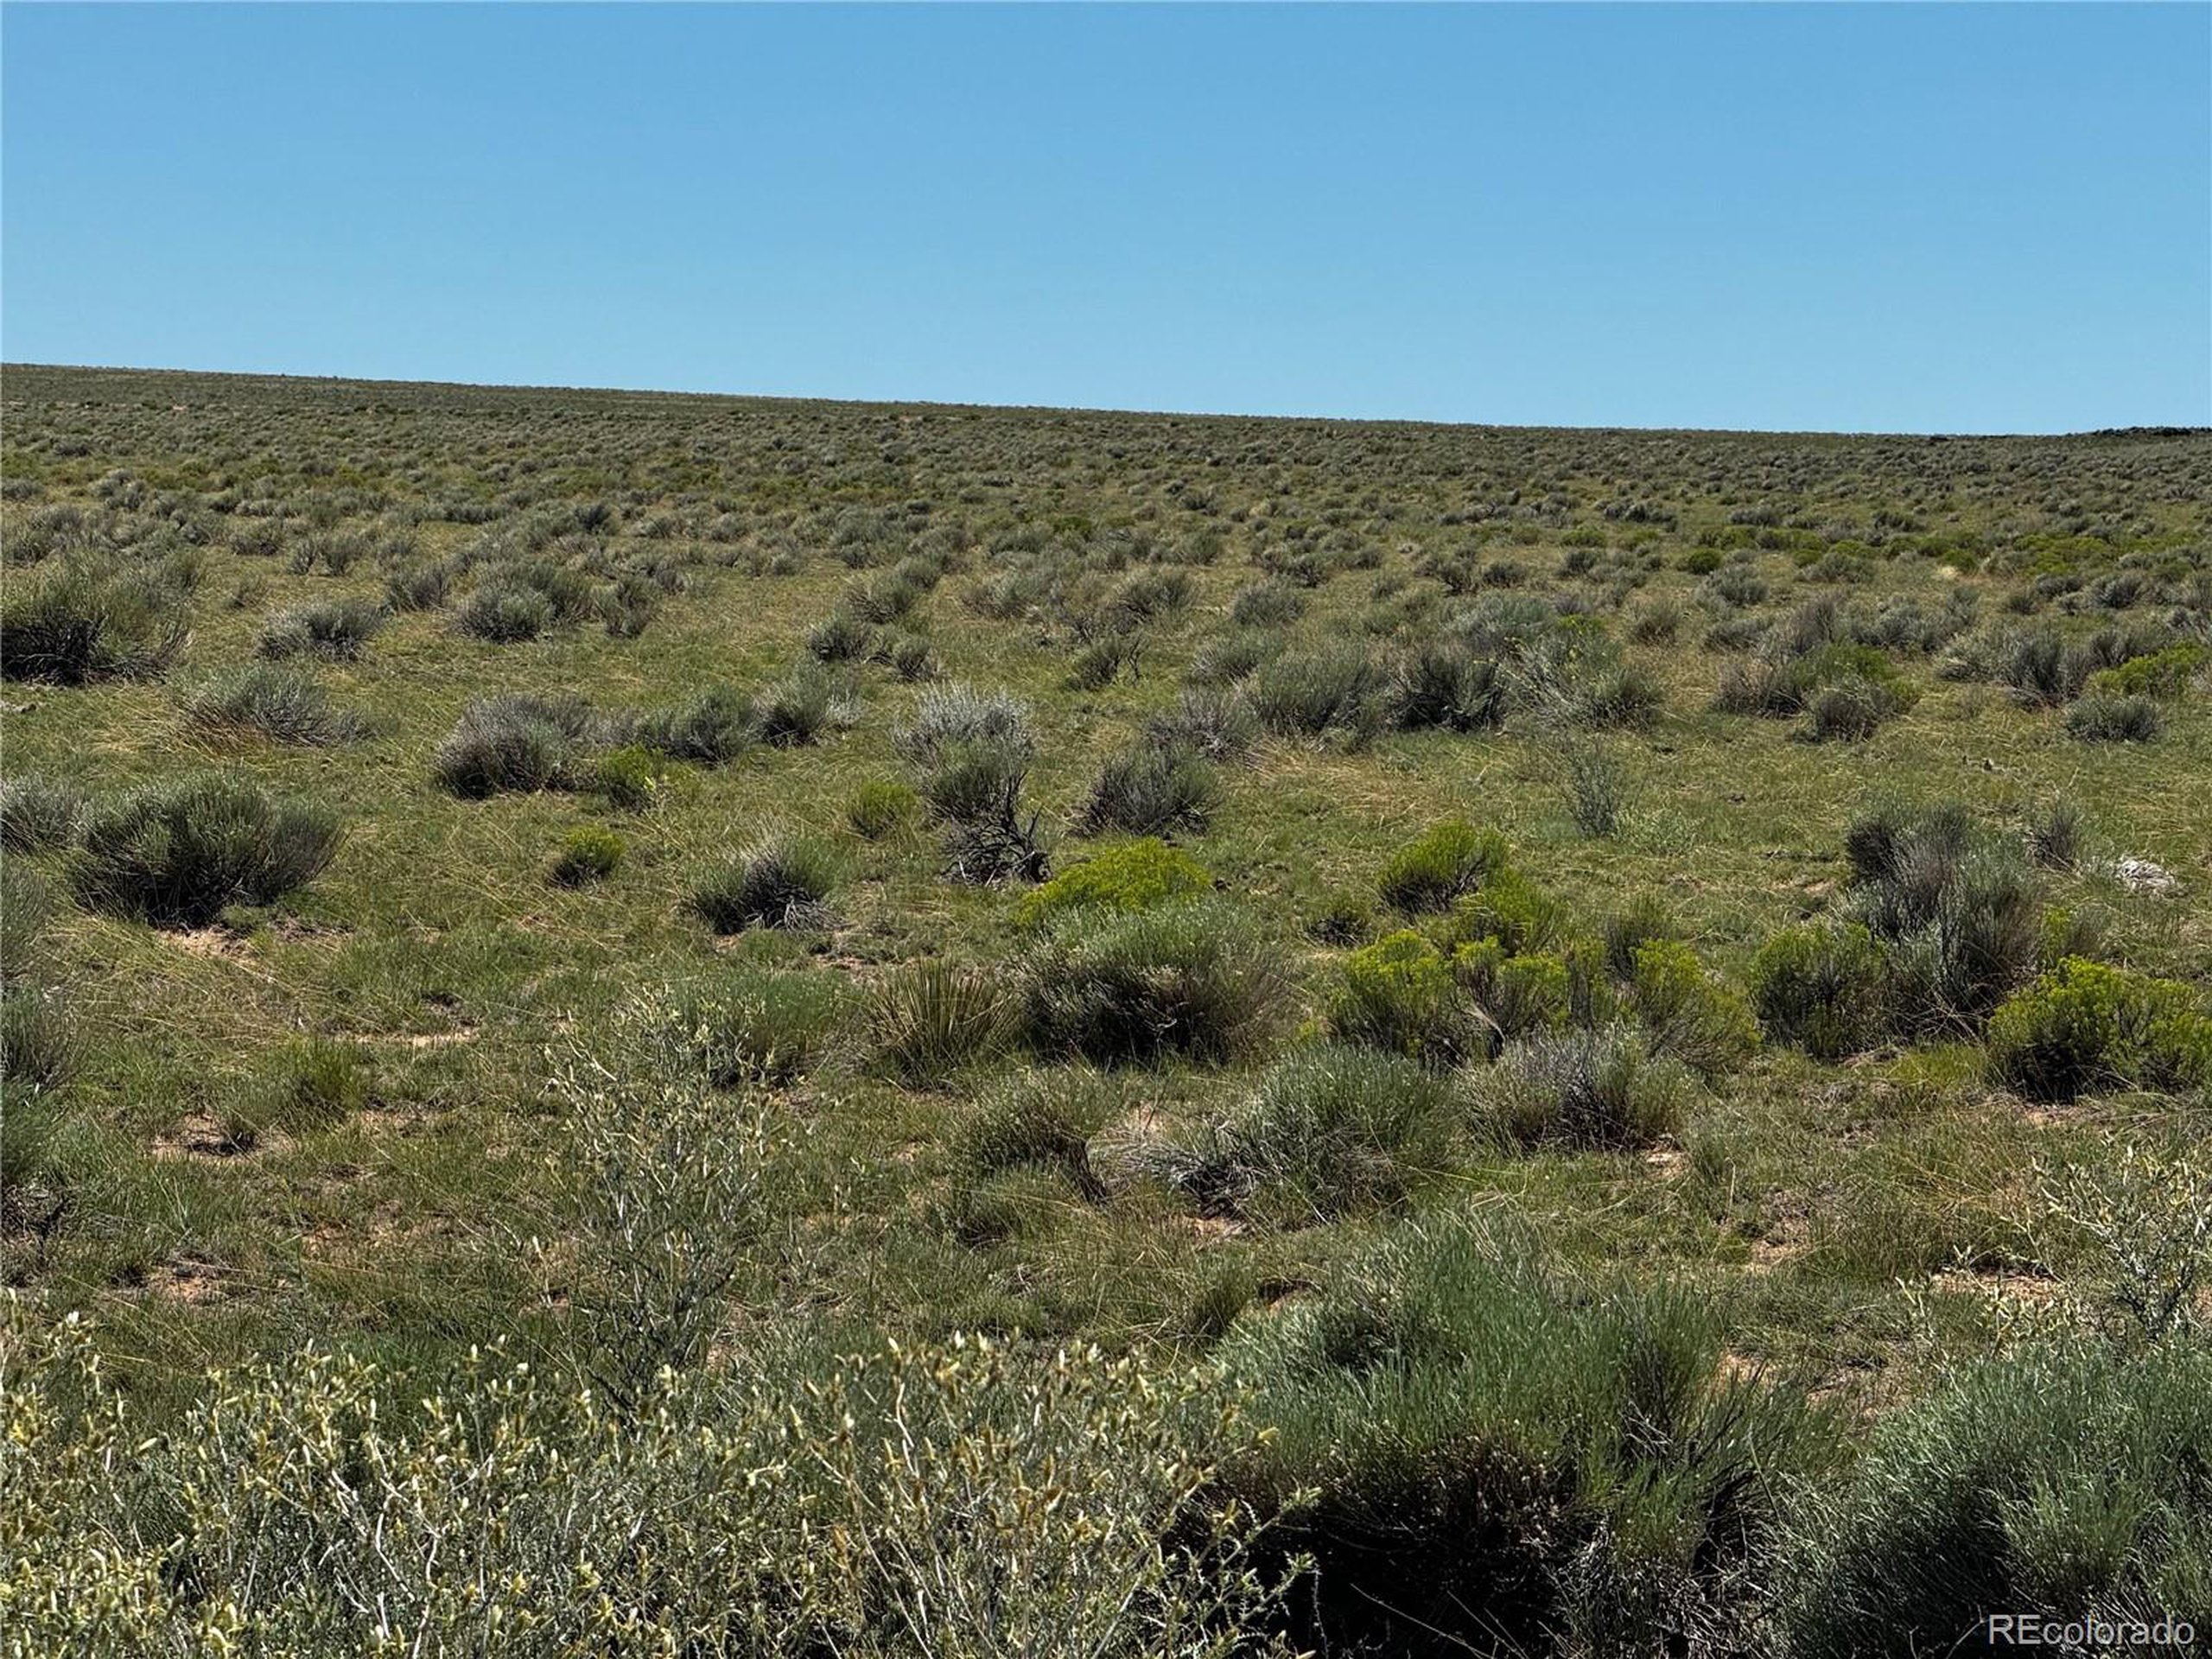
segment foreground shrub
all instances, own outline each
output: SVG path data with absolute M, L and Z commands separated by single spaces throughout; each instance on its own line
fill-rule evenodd
M 2067 734 L 2080 741 L 2142 742 L 2154 739 L 2162 728 L 2164 720 L 2157 702 L 2147 696 L 2089 692 L 2071 703 L 2065 713 Z
M 1675 1058 L 1709 1078 L 1720 1077 L 1741 1065 L 1757 1046 L 1759 1029 L 1742 996 L 1705 970 L 1688 945 L 1675 940 L 1656 940 L 1641 946 L 1635 954 L 1630 990 L 1635 1011 L 1646 1027 L 1653 1052 Z
M 334 814 L 316 805 L 275 798 L 245 779 L 216 774 L 151 785 L 94 813 L 86 823 L 78 880 L 85 900 L 96 907 L 163 925 L 206 925 L 234 903 L 266 904 L 306 884 L 327 868 L 338 848 L 341 834 Z
M 1647 1147 L 1678 1130 L 1696 1093 L 1695 1081 L 1685 1066 L 1654 1054 L 1646 1039 L 1629 1027 L 1612 1027 L 1535 1034 L 1507 1045 L 1493 1066 L 1475 1079 L 1477 1102 L 1484 1121 L 1510 1142 L 1522 1146 L 1553 1144 L 1581 1148 L 1615 1149 Z
M 1421 1177 L 1449 1167 L 1450 1128 L 1460 1105 L 1450 1084 L 1403 1057 L 1369 1048 L 1326 1045 L 1299 1051 L 1270 1066 L 1248 1099 L 1215 1128 L 1196 1184 L 1209 1195 L 1233 1195 L 1247 1209 L 1257 1202 L 1286 1220 L 1320 1221 L 1401 1202 Z
M 832 974 L 737 966 L 705 982 L 682 988 L 671 1000 L 667 1029 L 714 1088 L 727 1089 L 749 1085 L 785 1087 L 804 1078 L 821 1058 L 843 1017 L 847 999 L 841 980 Z
M 758 1333 L 742 1360 L 715 1378 L 676 1370 L 651 1374 L 627 1410 L 551 1368 L 490 1351 L 450 1378 L 384 1370 L 371 1361 L 311 1350 L 216 1376 L 172 1421 L 151 1420 L 94 1358 L 90 1332 L 76 1322 L 15 1332 L 0 1459 L 11 1501 L 0 1510 L 0 1549 L 10 1564 L 8 1637 L 23 1653 L 363 1653 L 404 1640 L 419 1652 L 544 1656 L 630 1653 L 996 1656 L 1142 1654 L 1161 1659 L 1225 1659 L 1259 1649 L 1280 1596 L 1251 1569 L 1244 1520 L 1202 1510 L 1217 1457 L 1243 1452 L 1254 1430 L 1211 1397 L 1203 1376 L 1159 1377 L 1082 1351 L 1046 1356 L 979 1340 L 881 1346 L 836 1360 L 838 1335 Z
M 2004 1084 L 2033 1099 L 2070 1100 L 2083 1092 L 2105 1087 L 2154 1090 L 2212 1089 L 2212 1019 L 2201 1011 L 2193 988 L 2177 982 L 2147 977 L 2107 965 L 2069 957 L 2054 970 L 2000 1004 L 1990 1020 L 1987 1039 L 1993 1071 Z
M 33 774 L 0 779 L 0 848 L 10 852 L 33 854 L 55 850 L 73 843 L 81 828 L 86 810 L 84 795 L 73 786 Z
M 1461 820 L 1446 820 L 1432 827 L 1388 861 L 1377 881 L 1382 898 L 1393 907 L 1412 914 L 1441 911 L 1506 868 L 1509 852 L 1503 835 L 1492 829 L 1478 830 Z
M 1330 1031 L 1341 1042 L 1377 1048 L 1443 1068 L 1487 1052 L 1491 1033 L 1440 950 L 1420 933 L 1404 929 L 1351 953 L 1343 965 L 1342 980 L 1329 1001 L 1326 1017 Z
M 1212 878 L 1192 856 L 1149 837 L 1107 849 L 1082 863 L 1069 868 L 1022 898 L 1015 908 L 1016 921 L 1023 926 L 1039 926 L 1086 912 L 1131 912 L 1181 900 L 1202 898 L 1213 891 Z
M 1003 1052 L 1018 1033 L 1021 1000 L 1007 976 L 998 970 L 928 961 L 887 977 L 874 990 L 868 1013 L 870 1046 L 876 1062 L 904 1083 L 922 1087 L 937 1084 L 964 1065 Z
M 1751 972 L 1753 1003 L 1766 1034 L 1827 1062 L 1841 1059 L 1875 1046 L 1886 1035 L 1890 1017 L 1886 956 L 1867 929 L 1856 924 L 1791 928 L 1770 938 L 1756 956 Z
M 1312 652 L 1288 652 L 1262 664 L 1249 691 L 1251 705 L 1262 725 L 1281 735 L 1319 736 L 1334 728 L 1358 736 L 1370 734 L 1385 717 L 1387 690 L 1383 676 L 1360 645 L 1340 645 Z
M 206 731 L 257 733 L 277 741 L 321 747 L 349 741 L 361 733 L 359 717 L 334 705 L 325 687 L 312 671 L 298 665 L 257 664 L 192 689 L 181 700 L 187 721 Z
M 1027 976 L 1030 1023 L 1039 1046 L 1107 1065 L 1178 1057 L 1211 1062 L 1232 1058 L 1252 1050 L 1276 1022 L 1284 989 L 1276 955 L 1257 938 L 1242 911 L 1220 902 L 1195 901 L 1159 906 L 1130 912 L 1111 911 L 1075 915 L 1050 931 L 1032 957 Z
M 2212 1352 L 2196 1344 L 2171 1344 L 2140 1353 L 2084 1343 L 2036 1348 L 1957 1373 L 1930 1395 L 1881 1418 L 1798 1579 L 1789 1609 L 1790 1653 L 1815 1659 L 1998 1651 L 2011 1644 L 1990 1639 L 1987 1616 L 1999 1611 L 2039 1614 L 2056 1624 L 2094 1619 L 2118 1626 L 2117 1634 L 2066 1651 L 2143 1652 L 2162 1643 L 2130 1638 L 2128 1627 L 2166 1617 L 2212 1622 L 2212 1551 L 2203 1471 L 2212 1465 Z
M 1219 787 L 1210 765 L 1191 750 L 1141 745 L 1105 762 L 1095 779 L 1079 817 L 1080 830 L 1089 835 L 1113 832 L 1151 836 L 1178 830 L 1204 830 L 1219 799 Z
M 753 702 L 753 725 L 763 740 L 778 747 L 797 747 L 813 743 L 831 728 L 849 724 L 854 712 L 849 701 L 827 671 L 810 662 L 764 688 Z
M 528 791 L 575 786 L 582 781 L 582 754 L 596 739 L 599 728 L 587 705 L 574 698 L 545 699 L 523 693 L 471 701 L 451 733 L 440 743 L 432 758 L 433 774 L 441 786 L 461 798 L 476 799 L 503 791 Z
M 188 640 L 184 585 L 162 567 L 65 559 L 10 572 L 0 603 L 0 677 L 71 685 L 157 675 L 168 667 Z
M 694 884 L 689 906 L 718 934 L 736 933 L 751 925 L 818 929 L 833 924 L 834 917 L 825 902 L 842 875 L 838 862 L 830 849 L 811 840 L 774 834 L 717 861 Z
M 848 809 L 848 821 L 856 834 L 869 841 L 880 840 L 913 823 L 920 813 L 920 798 L 910 786 L 892 781 L 873 781 L 861 785 Z
M 1472 646 L 1460 640 L 1440 639 L 1421 643 L 1397 666 L 1389 694 L 1393 723 L 1408 729 L 1434 728 L 1461 732 L 1497 728 L 1505 713 L 1505 688 L 1497 661 L 1478 655 Z
M 1323 1292 L 1233 1330 L 1222 1352 L 1274 1434 L 1224 1468 L 1218 1487 L 1273 1522 L 1268 1550 L 1310 1555 L 1315 1573 L 1294 1602 L 1294 1639 L 1311 1650 L 1401 1655 L 1746 1653 L 1765 1651 L 1770 1586 L 1784 1550 L 1783 1516 L 1829 1438 L 1796 1396 L 1724 1370 L 1720 1327 L 1707 1300 L 1656 1287 L 1587 1287 L 1555 1278 L 1530 1240 L 1447 1220 L 1400 1227 L 1365 1256 L 1338 1269 Z
M 957 1132 L 953 1148 L 961 1173 L 973 1180 L 1024 1167 L 1039 1167 L 1061 1172 L 1085 1196 L 1103 1197 L 1105 1188 L 1090 1165 L 1090 1145 L 1122 1104 L 1122 1092 L 1109 1077 L 1087 1069 L 1038 1071 L 988 1095 Z
M 679 702 L 652 712 L 639 722 L 637 741 L 664 755 L 710 766 L 722 765 L 741 755 L 757 738 L 752 700 L 728 685 L 713 685 Z

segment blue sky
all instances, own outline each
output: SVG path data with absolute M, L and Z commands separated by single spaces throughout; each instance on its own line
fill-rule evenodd
M 0 15 L 5 103 L 0 178 L 0 349 L 8 359 L 822 396 L 1599 425 L 2033 431 L 2212 420 L 2212 5 L 1351 8 L 70 7 L 10 3 Z

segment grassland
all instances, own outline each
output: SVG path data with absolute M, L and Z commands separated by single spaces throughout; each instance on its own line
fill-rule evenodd
M 469 1399 L 486 1346 L 640 1414 L 668 1389 L 749 1446 L 791 1401 L 988 1334 L 986 1397 L 1056 1401 L 1052 1444 L 1005 1454 L 1205 1473 L 1083 1491 L 1100 1534 L 1162 1579 L 1148 1614 L 1009 1623 L 1008 1605 L 1092 1608 L 1078 1540 L 982 1614 L 887 1592 L 957 1499 L 844 1523 L 906 1541 L 824 1588 L 640 1590 L 639 1606 L 804 1606 L 785 1627 L 690 1624 L 673 1651 L 1229 1651 L 1270 1638 L 1337 1651 L 1874 1652 L 1958 1639 L 1984 1592 L 2064 1613 L 2212 1610 L 2212 1502 L 2175 1470 L 2211 1452 L 2200 1339 L 2212 987 L 2212 437 L 2198 430 L 1990 440 L 1467 429 L 268 379 L 10 367 L 0 444 L 10 999 L 3 1255 L 19 1379 L 59 1340 L 179 1455 L 207 1443 L 207 1371 L 272 1367 L 268 1411 L 312 1415 L 289 1356 L 335 1353 L 400 1421 L 435 1388 Z M 1942 1413 L 1992 1421 L 2042 1400 L 2049 1536 L 1978 1511 L 1902 1552 L 2010 1573 L 1872 1614 L 1891 1465 L 1967 1459 Z M 177 1547 L 144 1521 L 146 1625 L 184 1650 L 234 1603 L 245 1650 L 310 1651 L 308 1592 L 174 1593 Z M 288 868 L 179 896 L 183 785 L 220 779 L 228 830 Z M 2110 1463 L 2065 1465 L 2069 1411 L 2168 1425 L 2116 1522 Z M 425 1568 L 397 1636 L 461 1649 L 486 1612 Z M 67 1514 L 14 1539 L 19 1584 L 91 1573 L 68 1541 L 122 1522 Z M 1183 1440 L 1128 1401 L 1218 1388 L 1242 1399 L 1244 1427 Z M 635 1629 L 504 1634 L 515 1651 L 661 1650 Z M 20 1439 L 86 1455 L 83 1421 L 58 1407 Z M 944 1443 L 982 1433 L 959 1383 L 945 1385 Z M 798 1537 L 826 1510 L 718 1522 Z M 1269 1529 L 1221 1544 L 1224 1492 Z M 874 1491 L 864 1455 L 813 1493 Z M 1075 1384 L 1021 1370 L 1098 1351 Z M 67 1484 L 58 1448 L 16 1473 Z

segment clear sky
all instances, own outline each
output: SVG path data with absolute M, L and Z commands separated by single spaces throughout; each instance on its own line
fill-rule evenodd
M 5 96 L 0 181 L 0 350 L 11 360 L 867 397 L 1598 425 L 2031 431 L 2212 421 L 2212 5 L 817 8 L 9 5 L 0 14 Z

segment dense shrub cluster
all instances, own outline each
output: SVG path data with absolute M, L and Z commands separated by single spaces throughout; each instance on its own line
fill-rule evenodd
M 161 924 L 205 926 L 232 903 L 267 904 L 309 882 L 328 867 L 341 836 L 336 815 L 313 804 L 274 798 L 248 780 L 209 774 L 146 787 L 92 811 L 85 825 L 77 883 L 87 904 Z

